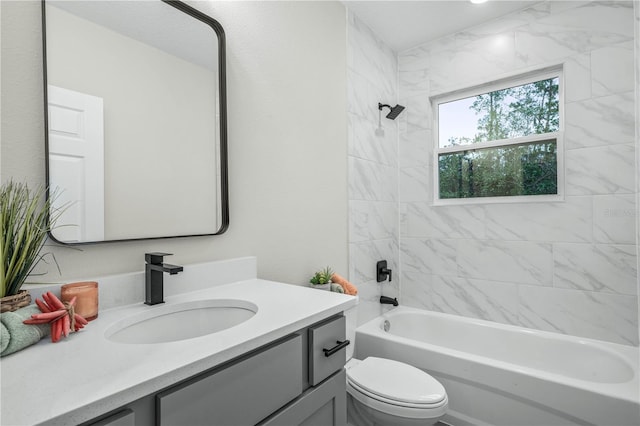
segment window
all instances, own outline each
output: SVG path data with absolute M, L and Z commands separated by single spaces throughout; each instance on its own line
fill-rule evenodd
M 436 121 L 435 174 L 436 190 L 435 203 L 449 204 L 453 199 L 457 202 L 500 201 L 517 201 L 551 199 L 559 199 L 561 185 L 559 179 L 560 162 L 558 145 L 561 128 L 561 71 L 557 69 L 459 92 L 436 98 L 434 102 Z

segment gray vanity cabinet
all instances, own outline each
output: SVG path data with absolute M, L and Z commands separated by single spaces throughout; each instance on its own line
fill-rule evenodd
M 300 335 L 289 336 L 286 340 L 213 374 L 170 389 L 157 395 L 157 423 L 161 426 L 188 425 L 254 425 L 272 413 L 276 409 L 282 407 L 302 393 L 303 389 L 302 368 L 302 339 Z
M 318 323 L 309 327 L 304 335 L 308 338 L 305 354 L 308 361 L 308 366 L 305 370 L 306 374 L 305 392 L 293 402 L 260 424 L 262 426 L 298 425 L 311 426 L 346 425 L 346 374 L 343 368 L 346 360 L 345 342 L 346 326 L 344 316 L 340 315 Z M 331 349 L 337 346 L 342 348 L 332 353 Z
M 346 360 L 345 343 L 345 321 L 343 315 L 336 315 L 184 381 L 159 392 L 140 399 L 85 424 L 89 426 L 152 425 L 166 426 L 203 425 L 247 426 L 252 425 L 269 426 L 294 425 L 317 426 L 346 426 L 346 376 L 343 368 Z
M 289 425 L 312 426 L 346 425 L 346 374 L 343 369 L 321 385 L 310 389 L 307 393 L 295 401 L 260 424 L 260 426 L 276 426 Z

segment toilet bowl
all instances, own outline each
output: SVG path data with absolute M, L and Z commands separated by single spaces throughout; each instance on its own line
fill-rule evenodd
M 347 382 L 347 406 L 348 420 L 353 426 L 386 425 L 408 426 L 417 425 L 434 425 L 446 414 L 448 400 L 444 387 L 436 380 L 428 374 L 417 368 L 394 360 L 372 357 L 361 360 L 352 359 L 346 364 Z
M 353 358 L 354 349 L 352 344 L 347 353 L 346 375 L 347 379 L 347 414 L 349 426 L 424 426 L 436 424 L 446 413 L 448 405 L 448 398 L 444 387 L 435 379 L 426 372 L 410 365 L 394 360 L 374 357 L 370 357 L 360 360 Z M 347 318 L 347 333 L 351 341 L 355 344 L 355 307 L 344 313 Z

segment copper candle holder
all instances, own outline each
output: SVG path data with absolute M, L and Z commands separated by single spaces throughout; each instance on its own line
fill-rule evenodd
M 84 317 L 88 322 L 98 317 L 98 283 L 93 281 L 88 281 L 86 282 L 81 282 L 66 284 L 61 287 L 61 300 L 64 302 L 68 302 L 76 295 L 75 312 Z

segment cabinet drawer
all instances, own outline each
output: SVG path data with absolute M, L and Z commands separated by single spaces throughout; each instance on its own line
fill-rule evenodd
M 254 425 L 302 393 L 302 339 L 300 335 L 293 335 L 287 340 L 208 376 L 157 395 L 157 412 L 159 416 L 157 424 L 162 425 Z
M 309 328 L 309 380 L 311 387 L 316 385 L 343 367 L 346 362 L 346 338 L 345 317 L 340 315 L 320 324 L 313 326 Z M 333 353 L 327 353 L 328 350 L 337 348 L 342 347 Z

